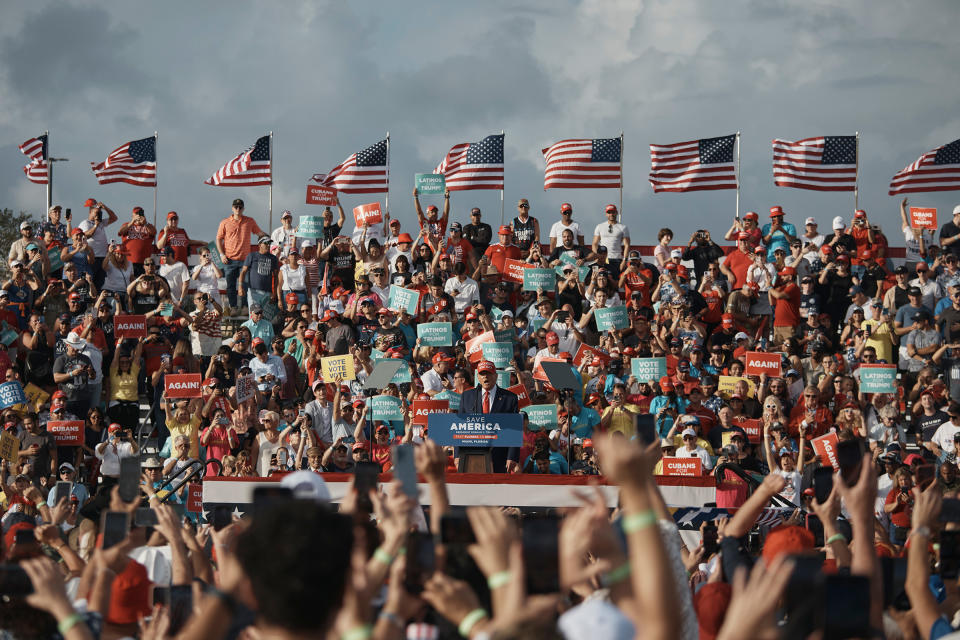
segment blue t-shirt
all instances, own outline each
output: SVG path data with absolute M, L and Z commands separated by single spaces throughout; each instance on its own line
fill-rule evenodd
M 601 419 L 599 414 L 591 408 L 581 407 L 579 415 L 571 415 L 571 428 L 575 437 L 586 438 L 592 438 L 594 427 L 600 424 Z
M 271 291 L 273 283 L 273 276 L 275 272 L 279 270 L 279 261 L 272 253 L 262 254 L 259 251 L 248 254 L 244 261 L 243 266 L 248 269 L 249 288 L 260 291 Z
M 774 262 L 775 258 L 774 253 L 777 247 L 784 248 L 789 256 L 789 242 L 782 231 L 777 230 L 774 234 L 766 248 L 767 249 L 766 258 L 768 262 Z M 795 226 L 790 223 L 782 222 L 781 228 L 794 237 L 797 237 L 797 232 Z M 771 224 L 767 223 L 761 228 L 761 234 L 765 237 L 770 234 Z
M 922 310 L 930 311 L 923 306 L 915 307 L 909 304 L 906 304 L 898 309 L 895 318 L 895 322 L 899 323 L 901 327 L 909 327 L 915 323 L 914 318 L 917 313 Z

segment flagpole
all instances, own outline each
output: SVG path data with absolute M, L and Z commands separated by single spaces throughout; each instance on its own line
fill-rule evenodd
M 273 187 L 275 166 L 275 162 L 273 144 L 273 131 L 270 131 L 269 138 L 269 154 L 271 165 L 271 177 L 269 185 L 269 217 L 268 228 L 272 231 L 272 215 L 273 193 Z
M 855 135 L 855 142 L 856 146 L 855 150 L 856 160 L 854 193 L 855 203 L 855 212 L 859 208 L 858 203 L 858 188 L 859 166 L 859 132 L 857 131 Z
M 49 213 L 49 211 L 52 206 L 52 194 L 53 172 L 53 163 L 49 161 L 50 153 L 50 144 L 49 131 L 45 129 L 44 134 L 46 136 L 47 156 L 47 162 L 48 178 L 46 188 L 46 204 L 45 215 Z
M 736 156 L 736 193 L 735 216 L 738 221 L 739 219 L 739 211 L 740 189 L 740 132 L 738 131 L 736 135 L 736 147 L 737 151 Z
M 154 210 L 153 223 L 155 229 L 157 225 L 157 202 L 158 180 L 158 166 L 159 164 L 157 160 L 158 132 L 155 130 L 155 161 L 155 174 L 154 197 L 153 208 Z
M 386 215 L 389 216 L 389 189 L 390 145 L 390 134 L 388 130 L 386 133 L 386 167 L 387 189 L 385 197 L 385 205 Z
M 622 217 L 623 205 L 623 169 L 624 147 L 624 134 L 621 129 L 620 136 L 621 147 L 620 154 L 621 158 L 620 163 L 620 169 L 621 175 L 620 179 L 619 196 L 619 212 Z
M 503 225 L 504 221 L 504 189 L 502 185 L 500 192 L 501 200 L 500 212 L 501 214 L 501 219 L 500 224 Z M 505 135 L 505 131 L 501 129 L 501 135 Z M 503 182 L 505 187 L 505 168 L 504 171 L 504 178 Z M 503 149 L 505 155 L 505 137 L 504 140 L 504 145 Z

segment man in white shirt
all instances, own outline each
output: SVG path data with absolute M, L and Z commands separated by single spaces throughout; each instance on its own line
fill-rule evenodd
M 281 226 L 274 230 L 271 234 L 272 247 L 273 253 L 283 260 L 294 246 L 300 248 L 292 222 L 292 213 L 288 210 L 283 210 L 281 217 Z
M 433 367 L 421 375 L 421 381 L 423 385 L 423 392 L 431 396 L 431 397 L 453 386 L 453 378 L 449 371 L 450 366 L 454 361 L 451 357 L 441 352 L 434 355 L 432 359 Z
M 607 259 L 609 267 L 615 279 L 619 277 L 624 256 L 629 251 L 630 241 L 629 229 L 623 224 L 618 222 L 618 208 L 612 204 L 608 204 L 605 209 L 607 221 L 596 226 L 592 243 L 592 251 L 596 254 L 601 243 L 607 250 Z
M 947 296 L 944 289 L 936 280 L 928 279 L 929 268 L 925 261 L 920 261 L 916 265 L 917 278 L 909 282 L 909 286 L 918 287 L 922 292 L 921 304 L 931 310 L 935 308 L 938 301 Z
M 960 404 L 952 400 L 947 410 L 950 420 L 942 424 L 936 431 L 930 441 L 925 446 L 938 457 L 943 453 L 947 454 L 947 458 L 954 459 L 957 451 L 955 437 L 960 431 Z
M 479 303 L 479 288 L 477 282 L 466 275 L 467 264 L 462 261 L 454 263 L 453 268 L 455 275 L 447 280 L 444 286 L 444 291 L 454 299 L 456 313 L 461 314 L 471 305 Z
M 564 202 L 561 206 L 561 220 L 552 225 L 549 236 L 550 242 L 550 252 L 551 254 L 561 240 L 563 231 L 568 230 L 572 231 L 576 240 L 578 247 L 582 247 L 584 243 L 584 236 L 580 226 L 577 222 L 572 221 L 573 211 L 572 205 Z
M 805 231 L 799 238 L 803 244 L 803 257 L 812 264 L 819 256 L 819 250 L 825 240 L 825 236 L 818 231 L 818 223 L 812 216 L 805 219 Z
M 159 269 L 159 273 L 167 282 L 170 288 L 172 300 L 182 305 L 187 291 L 187 285 L 190 279 L 190 275 L 189 270 L 185 264 L 176 260 L 174 248 L 169 246 L 164 249 L 163 263 Z
M 691 428 L 685 428 L 682 432 L 682 438 L 685 445 L 676 451 L 675 456 L 681 458 L 700 458 L 702 465 L 702 470 L 705 472 L 711 470 L 713 465 L 711 457 L 707 451 L 698 445 L 697 440 L 697 434 L 695 430 Z
M 138 447 L 132 438 L 124 436 L 120 424 L 113 423 L 108 426 L 108 440 L 97 445 L 94 450 L 97 458 L 101 461 L 100 474 L 106 478 L 118 479 L 120 474 L 120 458 L 130 457 L 138 454 Z
M 286 381 L 286 369 L 280 357 L 270 353 L 266 344 L 260 338 L 254 341 L 254 352 L 256 357 L 250 360 L 249 366 L 261 392 L 269 392 L 274 385 L 283 385 Z
M 94 269 L 94 283 L 99 288 L 103 285 L 104 271 L 102 267 L 103 260 L 107 256 L 109 242 L 105 228 L 118 220 L 117 216 L 112 210 L 101 202 L 88 198 L 83 205 L 89 207 L 88 218 L 80 222 L 77 226 L 84 234 L 90 247 L 94 251 L 95 260 L 93 265 Z

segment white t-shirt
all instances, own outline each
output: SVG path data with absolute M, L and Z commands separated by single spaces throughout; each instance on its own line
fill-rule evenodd
M 185 292 L 186 286 L 190 276 L 189 270 L 185 264 L 181 262 L 175 262 L 172 264 L 162 264 L 159 269 L 159 274 L 166 279 L 170 287 L 173 299 L 179 301 Z
M 701 459 L 702 465 L 702 469 L 705 471 L 710 470 L 713 466 L 711 458 L 708 452 L 703 448 L 698 446 L 692 452 L 685 447 L 682 447 L 677 450 L 674 457 L 685 458 L 690 458 L 697 457 Z
M 454 299 L 456 313 L 460 315 L 468 306 L 479 302 L 479 289 L 476 281 L 468 277 L 461 282 L 455 275 L 447 280 L 444 287 L 444 291 Z
M 816 246 L 816 250 L 807 252 L 801 255 L 808 261 L 812 263 L 818 256 L 819 249 L 822 245 L 825 239 L 824 234 L 819 234 L 812 238 L 810 238 L 803 234 L 799 238 L 805 247 L 808 243 L 812 243 Z
M 949 420 L 941 425 L 936 431 L 930 440 L 945 452 L 952 454 L 956 453 L 956 449 L 954 443 L 954 435 L 960 432 L 960 426 L 953 425 Z
M 126 441 L 121 441 L 119 444 L 107 443 L 98 451 L 95 447 L 95 454 L 97 458 L 101 460 L 100 473 L 105 476 L 114 477 L 118 477 L 120 473 L 120 458 L 133 456 L 134 452 L 132 444 Z
M 558 245 L 562 243 L 562 235 L 563 231 L 568 229 L 572 231 L 574 236 L 574 243 L 576 243 L 578 236 L 582 236 L 583 234 L 582 230 L 577 222 L 573 222 L 569 225 L 564 225 L 562 221 L 558 221 L 553 224 L 550 231 L 549 238 L 552 239 L 556 238 Z
M 909 226 L 903 226 L 902 231 L 904 235 L 905 257 L 905 262 L 918 262 L 924 260 L 920 253 L 920 249 L 919 240 L 914 236 L 913 231 Z M 935 244 L 934 239 L 933 231 L 925 229 L 921 231 L 926 234 L 924 238 L 925 246 L 930 246 L 930 244 Z
M 107 264 L 103 286 L 105 291 L 126 293 L 126 290 L 133 277 L 133 265 L 128 261 L 123 271 L 111 262 Z
M 432 391 L 437 392 L 443 391 L 442 378 L 432 366 L 428 371 L 421 375 L 421 381 L 423 385 L 425 393 Z M 452 385 L 452 377 L 448 372 L 447 377 Z
M 284 290 L 289 291 L 306 291 L 306 270 L 303 264 L 298 264 L 297 269 L 292 269 L 287 263 L 281 266 L 280 270 L 283 275 Z
M 192 274 L 196 276 L 194 281 L 196 290 L 200 292 L 207 293 L 219 303 L 220 302 L 219 281 L 216 274 L 215 266 L 211 263 L 205 266 L 201 265 L 194 267 Z
M 104 219 L 93 235 L 88 238 L 88 244 L 93 250 L 95 256 L 101 259 L 107 255 L 108 247 L 109 243 L 105 228 L 109 213 L 103 212 Z M 82 221 L 77 225 L 85 234 L 93 228 L 95 223 L 87 219 Z
M 396 258 L 401 255 L 406 256 L 410 266 L 412 269 L 413 262 L 412 251 L 402 251 L 394 245 L 386 251 L 386 256 L 389 272 L 392 274 L 396 272 Z
M 623 247 L 622 242 L 625 237 L 629 242 L 630 235 L 629 230 L 623 223 L 609 223 L 606 222 L 598 224 L 595 228 L 594 235 L 600 237 L 600 243 L 608 249 L 607 259 L 623 259 Z
M 798 471 L 787 472 L 782 469 L 778 469 L 774 472 L 785 479 L 785 487 L 779 492 L 783 497 L 789 500 L 796 505 L 800 506 L 799 492 L 801 485 L 801 475 Z

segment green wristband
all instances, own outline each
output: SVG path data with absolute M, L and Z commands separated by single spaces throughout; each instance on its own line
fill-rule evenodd
M 375 551 L 373 555 L 373 559 L 378 561 L 387 566 L 391 565 L 395 557 L 381 547 L 378 547 Z
M 826 541 L 826 544 L 832 544 L 833 542 L 842 541 L 846 544 L 848 542 L 845 536 L 841 533 L 836 533 L 828 538 Z
M 477 608 L 469 613 L 463 618 L 458 627 L 458 630 L 461 636 L 468 638 L 471 632 L 478 622 L 487 617 L 488 617 L 488 613 L 482 608 Z
M 373 629 L 371 625 L 364 625 L 353 628 L 341 636 L 341 640 L 367 640 L 372 637 L 372 633 Z
M 490 576 L 487 581 L 489 589 L 492 591 L 504 586 L 510 583 L 513 577 L 512 572 L 507 570 L 495 573 Z
M 605 574 L 601 578 L 601 584 L 605 587 L 613 586 L 622 582 L 631 576 L 631 566 L 628 561 L 619 567 Z
M 58 630 L 61 635 L 65 636 L 70 629 L 79 624 L 84 622 L 84 617 L 78 613 L 74 613 L 61 621 L 58 625 Z
M 624 516 L 621 522 L 622 529 L 627 534 L 633 533 L 650 527 L 657 523 L 657 516 L 653 510 L 648 510 L 643 512 Z

